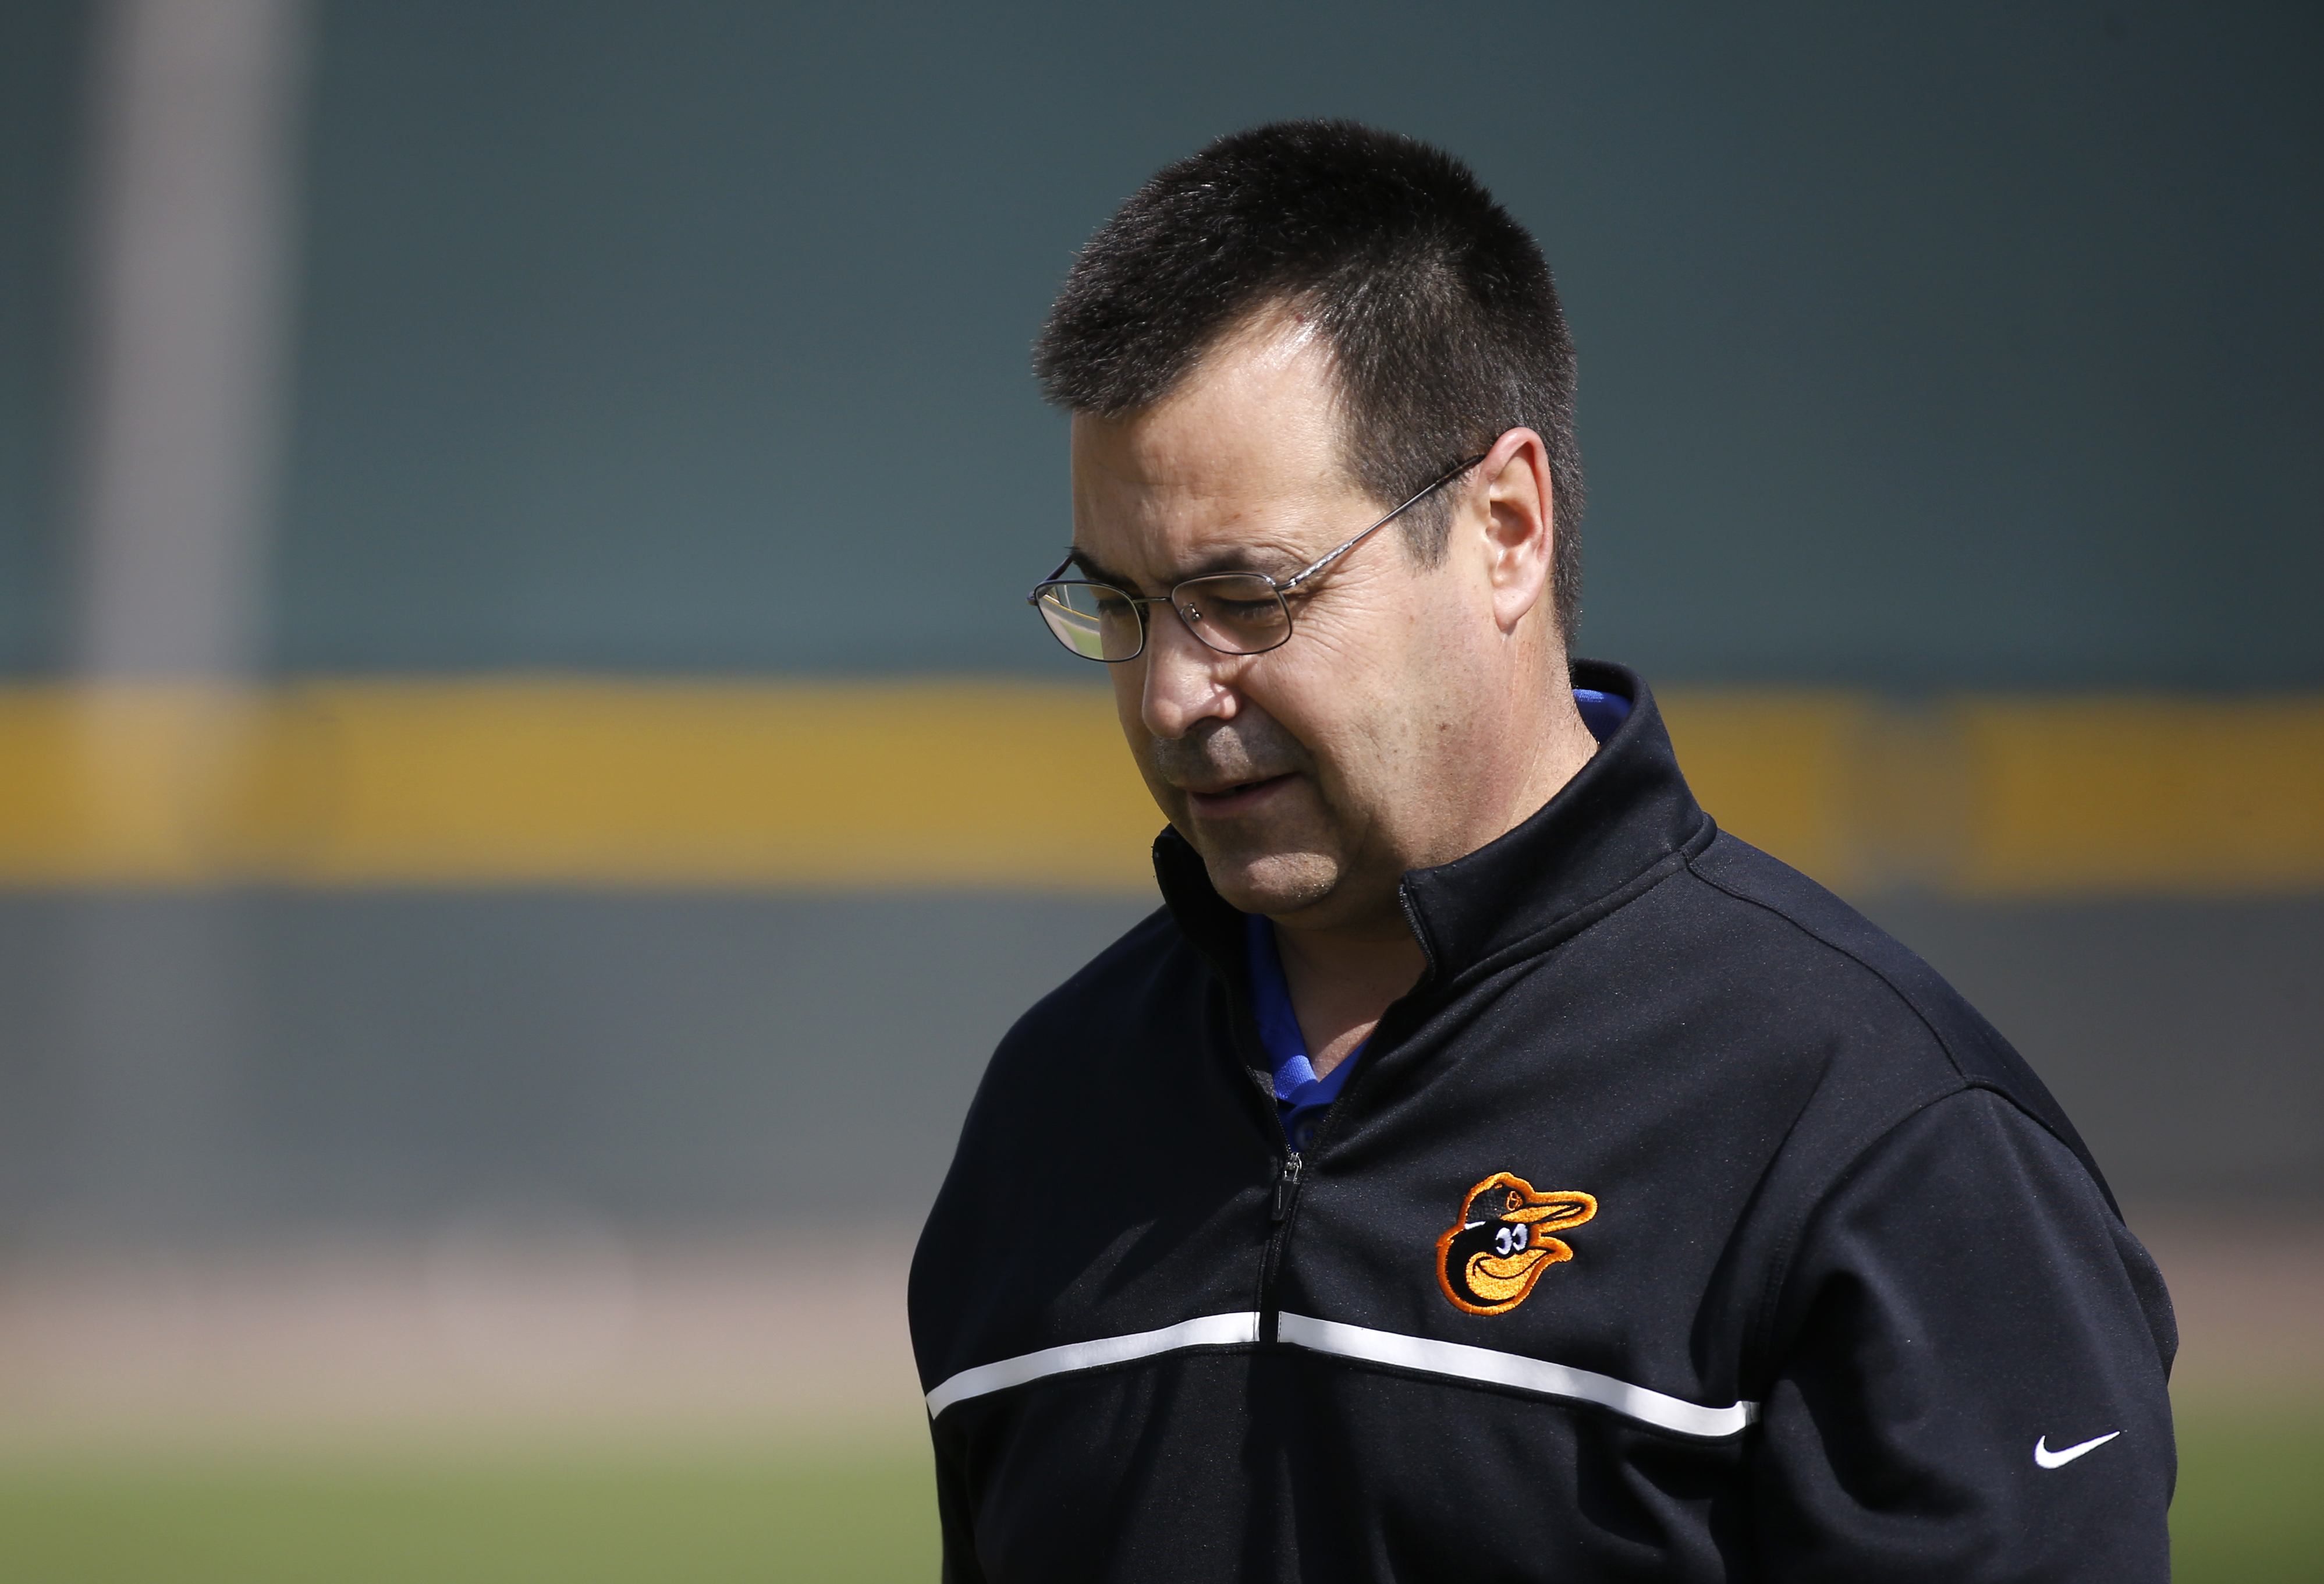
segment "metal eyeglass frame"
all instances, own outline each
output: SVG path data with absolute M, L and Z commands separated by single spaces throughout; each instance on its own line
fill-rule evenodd
M 1027 603 L 1038 609 L 1046 589 L 1065 586 L 1106 588 L 1139 611 L 1139 642 L 1130 653 L 1115 658 L 1084 653 L 1062 638 L 1043 617 L 1044 627 L 1058 644 L 1078 657 L 1106 664 L 1123 663 L 1141 656 L 1151 630 L 1144 607 L 1157 604 L 1169 605 L 1193 636 L 1214 652 L 1234 654 L 1265 653 L 1288 642 L 1295 629 L 1286 596 L 1412 507 L 1485 459 L 1489 451 L 1459 462 L 1371 524 L 1285 580 L 1259 572 L 1214 572 L 1183 580 L 1161 597 L 1132 597 L 1112 585 L 1088 579 L 1064 579 L 1056 576 L 1074 564 L 1072 551 L 1027 597 Z M 1194 584 L 1231 577 L 1257 578 L 1270 588 L 1284 614 L 1283 636 L 1258 650 L 1226 649 L 1211 642 L 1176 601 L 1180 591 Z

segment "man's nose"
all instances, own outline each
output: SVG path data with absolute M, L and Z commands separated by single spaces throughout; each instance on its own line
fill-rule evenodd
M 1195 638 L 1174 607 L 1150 606 L 1143 662 L 1141 717 L 1147 729 L 1159 738 L 1179 738 L 1205 718 L 1231 718 L 1234 709 L 1234 695 L 1222 673 L 1236 657 L 1221 653 Z

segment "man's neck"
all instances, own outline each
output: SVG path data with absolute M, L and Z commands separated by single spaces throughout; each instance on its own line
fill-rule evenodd
M 1426 964 L 1425 953 L 1392 901 L 1369 928 L 1304 928 L 1278 923 L 1275 927 L 1286 987 L 1315 1073 L 1323 1077 L 1364 1044 L 1388 1006 L 1416 983 Z M 1590 759 L 1598 746 L 1567 691 L 1560 690 L 1544 709 L 1550 728 L 1531 743 L 1523 765 L 1507 779 L 1513 784 L 1505 808 L 1458 845 L 1463 854 L 1487 845 L 1544 807 Z
M 1326 1076 L 1369 1038 L 1387 1007 L 1416 982 L 1425 966 L 1425 954 L 1408 929 L 1358 936 L 1339 931 L 1302 930 L 1277 925 L 1276 938 L 1287 990 L 1305 1040 L 1311 1064 L 1318 1077 Z

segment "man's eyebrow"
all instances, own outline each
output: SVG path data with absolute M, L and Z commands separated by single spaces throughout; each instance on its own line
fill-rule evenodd
M 1227 545 L 1177 572 L 1170 580 L 1171 588 L 1186 579 L 1222 573 L 1263 571 L 1268 562 L 1277 563 L 1286 572 L 1296 565 L 1288 557 L 1266 550 Z M 1068 561 L 1091 581 L 1104 583 L 1133 595 L 1143 593 L 1137 580 L 1104 568 L 1091 553 L 1074 546 L 1068 551 Z
M 1077 569 L 1086 579 L 1117 588 L 1127 593 L 1136 594 L 1139 592 L 1136 580 L 1105 568 L 1091 553 L 1077 547 L 1069 547 L 1066 560 L 1070 567 Z

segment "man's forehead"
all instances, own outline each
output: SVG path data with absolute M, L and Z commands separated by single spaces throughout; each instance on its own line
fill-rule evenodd
M 1242 520 L 1272 518 L 1316 500 L 1335 497 L 1348 487 L 1339 469 L 1295 442 L 1275 449 L 1257 431 L 1213 435 L 1182 431 L 1175 432 L 1077 419 L 1072 459 L 1073 489 L 1077 511 L 1147 526 L 1231 525 Z
M 1149 408 L 1117 417 L 1077 413 L 1073 421 L 1072 459 L 1076 549 L 1116 572 L 1185 576 L 1239 549 L 1279 559 L 1308 553 L 1315 532 L 1344 520 L 1364 497 L 1344 467 L 1328 363 L 1295 329 L 1270 337 L 1249 337 L 1213 354 L 1169 397 Z
M 1111 457 L 1086 458 L 1076 449 L 1073 548 L 1075 559 L 1093 576 L 1103 572 L 1115 581 L 1163 584 L 1212 571 L 1234 569 L 1288 572 L 1316 554 L 1312 542 L 1347 516 L 1344 485 L 1337 476 L 1236 467 L 1229 458 L 1182 468 L 1114 467 Z

